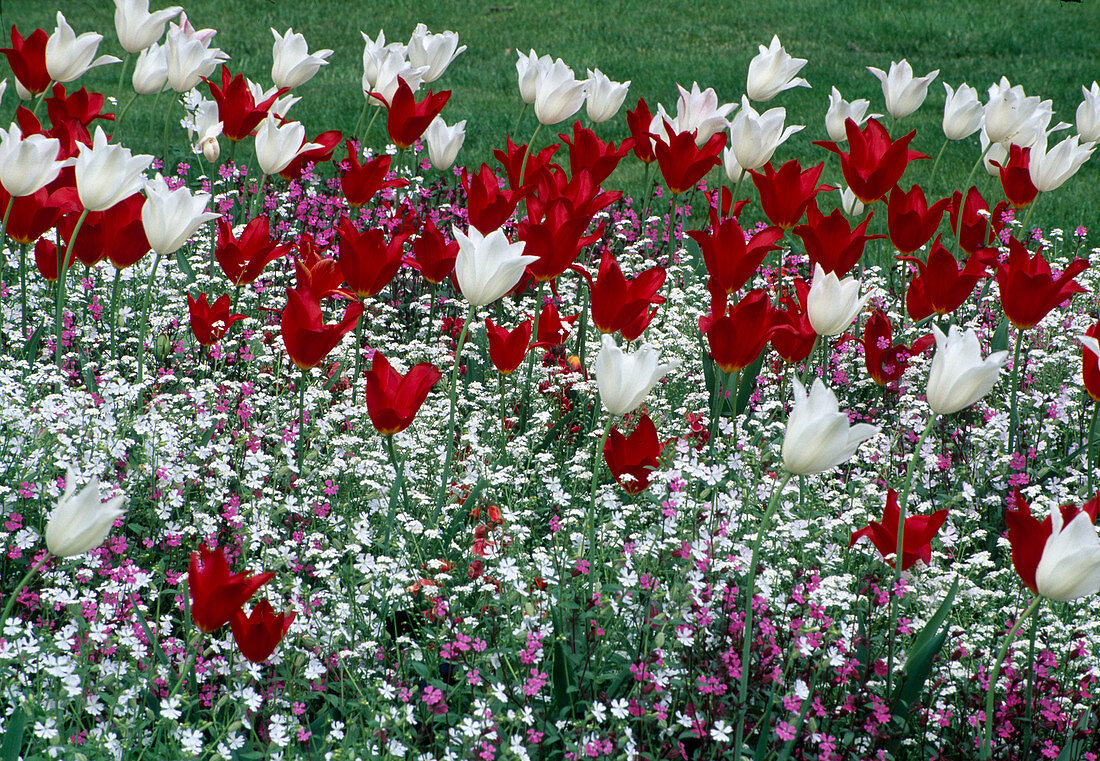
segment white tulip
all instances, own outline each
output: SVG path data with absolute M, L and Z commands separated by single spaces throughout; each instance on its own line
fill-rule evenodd
M 462 233 L 456 226 L 451 229 L 459 247 L 455 265 L 455 276 L 461 293 L 472 306 L 479 307 L 494 302 L 516 286 L 529 262 L 535 261 L 539 257 L 523 254 L 526 245 L 522 242 L 510 243 L 500 228 L 485 236 L 474 227 L 470 227 L 468 235 Z
M 380 30 L 377 38 L 373 40 L 361 32 L 364 42 L 363 65 L 363 91 L 372 91 L 377 81 L 380 68 L 384 59 L 392 53 L 396 53 L 402 61 L 406 60 L 407 47 L 402 42 L 386 44 L 384 32 Z
M 16 123 L 12 123 L 8 132 L 0 128 L 0 183 L 10 196 L 19 197 L 32 195 L 55 179 L 63 168 L 72 164 L 72 160 L 57 160 L 60 141 L 41 134 L 23 136 L 20 128 Z
M 594 371 L 603 407 L 612 415 L 626 415 L 639 407 L 652 389 L 667 373 L 680 365 L 679 359 L 662 364 L 657 350 L 645 343 L 636 351 L 628 355 L 619 348 L 610 334 L 603 334 L 601 349 L 595 362 Z
M 913 113 L 922 105 L 926 97 L 928 85 L 938 76 L 940 70 L 935 70 L 922 77 L 914 77 L 911 65 L 904 59 L 899 62 L 891 62 L 889 73 L 875 67 L 866 67 L 881 83 L 887 111 L 893 118 L 900 119 Z
M 1100 85 L 1094 80 L 1090 90 L 1082 85 L 1083 100 L 1076 110 L 1076 126 L 1082 142 L 1100 142 Z
M 7 88 L 7 79 L 5 78 L 0 81 L 0 104 L 2 104 L 3 98 Z
M 722 162 L 724 173 L 731 183 L 738 183 L 743 177 L 745 170 L 739 163 L 733 150 L 732 147 L 726 147 L 722 153 Z
M 677 84 L 679 94 L 676 118 L 670 122 L 676 132 L 696 132 L 696 144 L 701 147 L 714 135 L 728 128 L 729 124 L 727 116 L 739 106 L 735 103 L 728 103 L 718 106 L 718 95 L 712 87 L 701 91 L 697 82 L 693 83 L 690 91 Z M 661 131 L 651 130 L 656 134 L 664 134 L 663 120 L 667 117 L 659 104 L 657 126 Z
M 373 83 L 369 85 L 365 74 L 363 81 L 363 87 L 370 103 L 378 105 L 380 101 L 374 95 L 379 96 L 386 104 L 390 103 L 397 89 L 399 79 L 404 81 L 414 93 L 420 88 L 427 67 L 414 67 L 405 59 L 404 52 L 390 47 L 381 57 L 377 71 L 377 76 Z
M 111 55 L 95 56 L 103 36 L 97 33 L 87 32 L 78 37 L 61 12 L 57 11 L 56 19 L 58 24 L 46 43 L 46 66 L 48 74 L 54 82 L 63 83 L 70 82 L 78 78 L 91 68 L 113 63 L 118 63 L 122 60 Z
M 850 217 L 858 217 L 862 216 L 865 206 L 855 195 L 850 188 L 845 186 L 841 192 L 841 203 L 843 211 Z
M 1080 144 L 1080 135 L 1074 135 L 1061 141 L 1048 151 L 1046 139 L 1031 146 L 1029 171 L 1032 182 L 1040 192 L 1049 192 L 1056 189 L 1076 173 L 1093 152 L 1096 146 L 1092 143 Z
M 157 42 L 164 33 L 166 23 L 181 12 L 182 7 L 174 6 L 150 13 L 148 0 L 114 0 L 116 9 L 114 17 L 116 32 L 121 46 L 130 54 L 139 53 Z
M 103 544 L 117 518 L 124 514 L 122 506 L 126 499 L 124 495 L 119 495 L 106 502 L 100 502 L 98 479 L 93 479 L 74 497 L 75 485 L 71 468 L 66 475 L 64 492 L 48 520 L 45 537 L 48 550 L 56 556 L 65 557 L 81 555 Z
M 413 67 L 428 67 L 423 77 L 423 82 L 430 83 L 440 78 L 457 56 L 467 49 L 465 45 L 459 46 L 459 35 L 451 30 L 436 34 L 430 33 L 425 24 L 421 23 L 416 26 L 407 49 L 409 61 Z
M 991 143 L 983 125 L 979 133 L 979 140 L 984 169 L 991 176 L 999 179 L 1000 173 L 1000 166 L 1007 164 L 1009 153 L 1007 145 L 1002 143 Z
M 978 98 L 978 91 L 965 83 L 961 84 L 956 92 L 949 84 L 943 82 L 946 92 L 946 96 L 942 126 L 945 136 L 949 140 L 962 140 L 978 131 L 981 127 L 984 116 L 984 108 Z
M 548 67 L 541 70 L 535 84 L 536 94 L 534 104 L 535 115 L 542 125 L 556 124 L 574 115 L 584 102 L 585 92 L 589 84 L 589 79 L 577 80 L 572 69 L 558 58 Z
M 1081 511 L 1066 525 L 1059 507 L 1054 507 L 1050 513 L 1052 532 L 1045 545 L 1035 572 L 1035 582 L 1038 593 L 1049 599 L 1064 602 L 1097 593 L 1100 589 L 1100 540 L 1088 512 Z
M 217 213 L 204 211 L 212 196 L 201 193 L 194 195 L 184 186 L 171 190 L 161 174 L 145 186 L 146 201 L 142 208 L 142 220 L 147 239 L 152 250 L 163 255 L 173 254 L 184 245 L 200 226 L 206 222 L 219 218 Z
M 730 147 L 739 166 L 745 170 L 757 170 L 771 160 L 775 150 L 793 134 L 805 128 L 800 125 L 784 126 L 786 112 L 784 108 L 773 108 L 761 114 L 752 108 L 747 97 L 743 96 L 741 109 L 730 123 Z
M 101 127 L 97 126 L 91 147 L 80 143 L 78 156 L 74 159 L 75 178 L 78 196 L 85 209 L 90 212 L 103 211 L 141 190 L 146 185 L 142 172 L 152 163 L 154 157 L 150 155 L 132 155 L 131 150 L 118 145 L 109 145 L 106 136 Z
M 844 100 L 838 89 L 834 86 L 831 91 L 829 97 L 830 104 L 825 116 L 826 130 L 831 140 L 838 143 L 847 142 L 846 120 L 850 118 L 860 127 L 868 118 L 879 116 L 874 114 L 867 116 L 867 110 L 870 104 L 867 99 L 859 99 L 849 102 Z
M 1007 356 L 1007 351 L 996 352 L 982 360 L 978 338 L 971 328 L 961 333 L 955 325 L 950 327 L 948 337 L 934 324 L 932 328 L 937 347 L 931 366 L 926 389 L 926 399 L 933 412 L 938 415 L 947 415 L 969 407 L 988 393 L 996 383 L 1002 366 Z
M 849 460 L 855 453 L 861 443 L 878 433 L 879 428 L 865 423 L 850 425 L 848 414 L 840 411 L 837 397 L 819 378 L 815 380 L 808 395 L 800 380 L 794 378 L 794 405 L 789 416 L 782 448 L 782 457 L 785 469 L 796 475 L 810 475 L 829 470 Z
M 209 77 L 221 62 L 229 57 L 219 49 L 209 47 L 209 38 L 205 39 L 184 27 L 170 24 L 166 40 L 166 51 L 168 66 L 168 86 L 177 93 L 183 93 L 195 88 L 203 77 Z
M 807 316 L 816 333 L 822 336 L 836 336 L 843 332 L 854 320 L 870 299 L 870 294 L 859 298 L 860 283 L 855 277 L 848 277 L 840 280 L 834 272 L 826 273 L 820 264 L 815 264 L 815 272 L 807 299 Z
M 766 101 L 772 99 L 780 92 L 797 86 L 810 87 L 809 82 L 795 75 L 808 63 L 806 59 L 793 58 L 785 51 L 777 36 L 774 36 L 768 48 L 760 44 L 758 55 L 751 60 L 748 67 L 746 93 L 749 99 L 755 101 Z
M 525 104 L 530 105 L 534 103 L 536 98 L 536 84 L 542 72 L 552 66 L 552 59 L 545 55 L 540 57 L 536 55 L 535 51 L 531 50 L 527 56 L 517 52 L 517 57 L 516 67 L 521 98 Z
M 1011 86 L 1007 78 L 1002 77 L 999 82 L 991 86 L 988 91 L 989 99 L 984 108 L 984 129 L 989 140 L 994 143 L 1013 144 L 1028 147 L 1045 132 L 1053 113 L 1051 100 L 1043 101 L 1037 96 L 1026 96 L 1021 85 Z
M 282 36 L 273 27 L 271 31 L 275 39 L 272 50 L 273 62 L 271 73 L 272 80 L 277 88 L 296 88 L 307 82 L 315 76 L 322 65 L 328 65 L 327 59 L 334 51 L 327 49 L 319 50 L 310 55 L 305 36 L 290 29 Z
M 587 72 L 590 83 L 586 97 L 586 114 L 593 123 L 602 123 L 611 119 L 621 107 L 626 97 L 631 81 L 619 83 L 611 80 L 597 68 Z
M 211 143 L 216 146 L 218 142 L 217 138 L 222 134 L 224 124 L 220 121 L 218 107 L 216 101 L 201 99 L 192 116 L 185 123 L 192 146 L 193 152 L 206 154 L 207 151 L 220 153 L 220 148 L 210 148 Z M 211 161 L 216 160 L 216 156 Z
M 464 143 L 466 120 L 461 121 L 449 127 L 441 117 L 437 116 L 429 125 L 425 132 L 425 138 L 428 148 L 429 158 L 433 166 L 438 170 L 443 171 L 448 169 L 454 164 L 458 152 Z
M 165 88 L 168 80 L 168 64 L 167 47 L 155 43 L 141 51 L 136 63 L 132 78 L 132 84 L 136 93 L 143 95 L 151 95 L 159 93 Z
M 289 93 L 274 100 L 267 111 L 281 119 L 285 119 L 290 108 L 302 99 Z M 246 83 L 255 103 L 261 103 L 276 95 L 280 88 L 272 87 L 265 90 L 263 86 L 246 78 Z
M 300 122 L 288 122 L 282 125 L 278 125 L 274 114 L 269 113 L 258 129 L 255 138 L 255 151 L 258 165 L 262 173 L 266 175 L 278 174 L 284 169 L 301 153 L 322 146 L 313 143 L 305 142 L 305 128 Z

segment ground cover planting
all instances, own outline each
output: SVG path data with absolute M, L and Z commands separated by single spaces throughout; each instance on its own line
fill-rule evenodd
M 866 62 L 864 98 L 833 87 L 779 33 L 754 40 L 733 89 L 670 79 L 657 97 L 639 97 L 633 81 L 532 50 L 509 51 L 510 111 L 495 134 L 454 111 L 474 44 L 440 26 L 366 28 L 355 48 L 324 49 L 281 14 L 262 51 L 238 57 L 210 15 L 122 0 L 98 28 L 64 9 L 47 17 L 16 4 L 0 130 L 0 496 L 0 758 L 665 759 L 1097 759 L 1100 349 L 1096 256 L 1088 217 L 1063 222 L 1081 205 L 1100 128 L 1100 89 L 1082 72 L 1073 103 L 1053 103 L 1005 75 L 966 82 L 905 60 Z M 332 122 L 297 116 L 332 94 L 318 83 L 351 59 L 355 107 Z

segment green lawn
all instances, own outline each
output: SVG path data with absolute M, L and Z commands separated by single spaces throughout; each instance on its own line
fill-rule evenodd
M 1096 4 L 1009 0 L 998 4 L 939 0 L 916 2 L 781 0 L 766 3 L 699 0 L 690 4 L 579 0 L 533 3 L 511 0 L 477 3 L 442 0 L 428 4 L 376 0 L 364 4 L 334 0 L 196 0 L 185 4 L 195 26 L 219 28 L 216 43 L 233 57 L 231 68 L 263 82 L 269 77 L 273 27 L 304 32 L 312 48 L 328 47 L 337 51 L 318 77 L 300 89 L 303 99 L 292 112 L 312 132 L 333 128 L 351 130 L 363 104 L 359 87 L 363 30 L 373 37 L 383 28 L 389 39 L 407 39 L 416 23 L 457 31 L 469 48 L 435 86 L 455 91 L 443 115 L 449 122 L 468 119 L 468 139 L 459 160 L 471 164 L 486 160 L 513 127 L 521 104 L 515 82 L 515 51 L 531 49 L 565 59 L 579 73 L 596 65 L 614 79 L 632 79 L 629 104 L 644 96 L 654 109 L 658 100 L 674 108 L 676 82 L 714 87 L 724 101 L 739 101 L 748 63 L 759 45 L 777 33 L 789 52 L 810 61 L 802 73 L 814 88 L 785 91 L 767 106 L 786 106 L 789 122 L 808 125 L 776 155 L 815 163 L 826 156 L 810 142 L 825 138 L 823 121 L 830 87 L 835 84 L 847 98 L 869 97 L 874 111 L 884 111 L 878 82 L 863 67 L 872 65 L 887 69 L 891 60 L 909 59 L 918 75 L 937 68 L 942 71 L 922 109 L 898 125 L 898 130 L 918 129 L 915 147 L 933 156 L 940 148 L 944 80 L 954 86 L 963 80 L 983 91 L 1002 75 L 1053 102 L 1057 119 L 1073 123 L 1081 86 L 1098 77 L 1095 52 L 1100 20 Z M 120 53 L 113 31 L 113 5 L 102 0 L 66 0 L 60 3 L 8 0 L 2 3 L 3 25 L 17 24 L 24 33 L 39 25 L 51 32 L 55 7 L 64 11 L 78 33 L 95 29 L 105 34 L 104 52 Z M 1060 191 L 1047 198 L 1033 221 L 1066 227 L 1100 224 L 1097 158 Z M 128 140 L 149 151 L 160 147 L 160 115 L 151 114 L 150 103 L 138 103 L 132 114 Z M 976 138 L 948 147 L 940 173 L 960 185 L 978 153 Z M 84 85 L 111 91 L 117 80 L 117 67 L 108 67 L 85 78 Z M 629 162 L 610 183 L 633 189 L 641 175 L 636 162 Z M 622 114 L 599 129 L 603 136 L 621 137 L 627 129 Z M 517 133 L 525 141 L 535 124 L 529 112 Z M 917 182 L 930 171 L 930 160 L 909 176 Z M 10 89 L 2 113 L 10 114 L 14 101 Z M 138 128 L 149 136 L 144 142 L 134 135 Z

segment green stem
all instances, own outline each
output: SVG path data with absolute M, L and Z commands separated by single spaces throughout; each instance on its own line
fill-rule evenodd
M 73 253 L 73 248 L 78 235 L 89 212 L 87 209 L 83 209 L 78 219 L 63 255 L 59 264 L 58 273 L 56 301 L 55 326 L 56 341 L 55 350 L 55 360 L 59 371 L 62 366 L 62 326 L 65 296 L 65 282 L 68 271 L 68 265 Z
M 117 361 L 118 357 L 116 334 L 117 318 L 117 308 L 121 282 L 120 281 L 121 269 L 116 268 L 113 281 L 111 303 L 111 311 L 110 309 L 112 358 Z
M 811 370 L 814 352 L 822 338 L 820 336 L 816 336 L 809 353 L 806 358 L 804 367 L 800 377 L 800 381 L 805 389 Z
M 959 242 L 961 251 L 961 229 L 964 215 L 966 196 L 971 185 L 970 184 L 976 171 L 982 164 L 986 156 L 992 147 L 992 142 L 980 155 L 978 159 L 972 167 L 960 192 L 960 203 L 957 211 L 956 230 L 955 228 L 956 241 Z
M 1030 240 L 1030 231 L 1028 227 L 1028 224 L 1042 194 L 1040 192 L 1033 201 L 1028 205 L 1028 209 L 1024 217 L 1021 228 L 1025 236 Z
M 506 443 L 507 439 L 506 428 L 506 423 L 507 419 L 505 401 L 505 390 L 507 374 L 503 373 L 499 373 L 499 387 L 500 425 L 500 459 L 503 462 L 507 449 Z
M 165 109 L 165 116 L 163 124 L 162 137 L 162 155 L 164 162 L 163 171 L 166 175 L 169 172 L 167 147 L 168 143 L 168 132 L 171 121 L 172 109 L 173 102 L 170 100 L 168 105 Z
M 992 738 L 994 718 L 993 713 L 996 685 L 996 681 L 1008 649 L 1013 641 L 1018 630 L 1024 621 L 1036 612 L 1041 603 L 1043 598 L 1037 595 L 1013 626 L 999 651 L 990 674 L 985 707 L 985 725 L 980 754 L 981 761 L 986 761 L 992 757 Z
M 1087 484 L 1087 491 L 1086 498 L 1090 498 L 1095 494 L 1094 489 L 1094 472 L 1097 466 L 1094 449 L 1096 444 L 1098 431 L 1097 427 L 1100 420 L 1100 402 L 1094 402 L 1089 436 L 1087 442 L 1087 461 L 1088 465 Z
M 362 350 L 361 345 L 363 318 L 356 321 L 355 332 L 354 355 L 355 353 L 354 374 L 352 384 L 352 399 L 355 399 L 357 391 L 357 384 L 360 377 L 361 371 Z
M 709 431 L 708 452 L 713 455 L 714 448 L 714 444 L 717 432 L 720 415 L 719 411 L 724 404 L 725 399 L 724 394 L 726 384 L 731 376 L 715 364 L 714 367 L 715 385 L 711 401 L 711 422 Z
M 441 480 L 435 499 L 435 503 L 431 524 L 436 525 L 445 498 L 447 481 L 449 477 L 455 448 L 454 441 L 454 435 L 457 395 L 457 383 L 461 359 L 461 353 L 464 346 L 469 327 L 475 315 L 476 307 L 470 304 L 467 316 L 460 333 L 455 352 L 455 358 L 450 381 L 449 398 L 449 419 L 446 439 L 447 449 Z
M 399 480 L 404 502 L 407 510 L 410 505 L 403 468 L 399 463 L 393 441 L 394 435 L 387 435 L 383 437 L 386 441 L 387 451 L 390 461 L 395 473 L 395 478 Z M 390 525 L 387 525 L 385 544 L 388 550 L 389 543 Z
M 518 115 L 511 134 L 516 134 L 522 119 L 528 107 L 528 105 L 525 101 Z
M 296 458 L 300 475 L 304 456 L 304 450 L 306 426 L 305 399 L 305 392 L 307 380 L 308 370 L 303 367 L 300 374 L 298 394 L 299 410 L 299 434 L 297 444 L 297 454 Z
M 594 577 L 596 566 L 595 558 L 596 538 L 596 522 L 595 518 L 596 512 L 596 496 L 599 478 L 603 461 L 602 453 L 615 415 L 609 414 L 598 443 L 593 452 L 593 471 L 590 489 L 590 500 L 588 512 L 589 560 L 589 572 L 590 584 Z
M 542 128 L 542 123 L 540 122 L 525 147 L 520 169 L 519 182 L 519 186 L 513 190 L 518 190 L 523 187 L 523 183 L 525 175 L 527 160 L 532 150 L 534 142 Z
M 26 277 L 27 266 L 26 263 L 26 257 L 28 245 L 24 242 L 20 248 L 20 300 L 22 324 L 21 340 L 25 340 L 27 331 L 27 299 L 26 294 L 27 290 Z
M 155 280 L 161 258 L 161 254 L 157 253 L 154 260 L 154 265 L 147 281 L 145 297 L 143 304 L 142 318 L 139 329 L 138 356 L 138 381 L 139 385 L 143 381 L 144 361 L 144 342 L 146 331 L 148 324 L 149 313 L 152 299 L 151 293 Z
M 138 93 L 136 91 L 123 108 L 116 118 L 114 124 L 114 136 L 117 138 L 121 131 L 120 129 L 123 118 L 127 113 L 138 97 Z
M 1015 452 L 1016 434 L 1018 419 L 1018 390 L 1022 343 L 1022 329 L 1017 327 L 1012 373 L 1012 385 L 1010 399 L 1010 421 L 1008 447 L 1009 456 Z
M 249 218 L 255 218 L 257 204 L 259 204 L 262 211 L 262 203 L 261 199 L 269 175 L 263 174 L 261 177 L 259 185 L 250 205 Z
M 521 413 L 518 433 L 523 434 L 526 430 L 526 425 L 529 418 L 529 412 L 528 407 L 530 399 L 530 391 L 533 373 L 534 359 L 537 352 L 529 351 L 526 361 L 525 378 L 521 403 Z M 542 307 L 544 287 L 544 281 L 539 281 L 537 287 L 536 302 L 532 330 L 532 341 L 538 342 L 538 333 L 539 319 Z
M 0 632 L 3 631 L 5 623 L 14 607 L 16 601 L 19 595 L 29 582 L 35 572 L 41 568 L 49 559 L 51 556 L 48 552 L 36 563 L 32 563 L 27 572 L 16 586 L 13 592 L 0 615 Z
M 947 146 L 950 141 L 945 138 L 945 139 L 934 161 L 928 183 L 928 187 L 932 188 L 939 164 Z
M 353 130 L 349 135 L 354 138 L 358 136 L 368 110 L 370 106 L 370 101 L 369 98 L 365 100 L 359 116 Z
M 382 110 L 381 106 L 379 104 L 368 123 L 366 129 L 360 142 L 361 146 L 365 146 L 366 144 L 367 137 L 371 134 L 374 124 Z
M 120 68 L 119 79 L 116 88 L 116 98 L 121 96 L 123 86 L 125 79 L 125 74 L 132 57 L 131 53 L 127 52 Z

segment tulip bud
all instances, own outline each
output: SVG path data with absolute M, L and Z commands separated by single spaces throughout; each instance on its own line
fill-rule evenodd
M 1082 142 L 1100 142 L 1100 85 L 1094 81 L 1090 90 L 1082 85 L 1082 91 L 1084 99 L 1077 109 L 1076 114 L 1076 126 Z
M 942 126 L 945 136 L 949 140 L 962 140 L 980 129 L 984 114 L 984 106 L 979 102 L 977 90 L 964 83 L 960 85 L 956 92 L 949 84 L 943 82 L 946 92 L 946 96 Z
M 926 389 L 926 399 L 933 412 L 938 415 L 947 415 L 969 407 L 988 393 L 996 382 L 1001 368 L 1007 356 L 1007 351 L 995 352 L 983 360 L 980 355 L 980 346 L 975 332 L 970 328 L 961 333 L 955 325 L 950 327 L 948 337 L 934 324 L 932 328 L 937 347 L 932 363 Z
M 428 147 L 429 158 L 433 166 L 438 170 L 443 171 L 449 169 L 454 163 L 458 152 L 464 143 L 466 120 L 461 121 L 449 127 L 441 117 L 437 116 L 429 125 L 425 133 L 425 137 Z
M 590 86 L 586 96 L 586 112 L 589 119 L 594 123 L 602 123 L 611 119 L 619 109 L 624 101 L 631 83 L 629 80 L 623 83 L 613 82 L 598 69 L 592 70 L 587 70 Z
M 840 412 L 836 395 L 816 378 L 808 395 L 800 380 L 794 378 L 794 403 L 789 417 L 782 447 L 782 456 L 785 469 L 796 475 L 810 475 L 829 470 L 851 458 L 861 443 L 878 433 L 878 427 L 863 423 L 850 425 L 847 413 Z
M 78 495 L 73 495 L 75 487 L 73 474 L 70 468 L 65 477 L 65 490 L 48 520 L 46 531 L 46 544 L 51 553 L 60 557 L 81 555 L 102 545 L 110 531 L 115 519 L 123 514 L 124 495 L 117 496 L 105 503 L 99 501 L 99 479 L 92 479 Z
M 669 371 L 678 367 L 681 361 L 676 360 L 663 364 L 659 363 L 659 353 L 651 346 L 645 343 L 631 355 L 626 354 L 617 346 L 613 337 L 603 333 L 601 349 L 597 357 L 594 370 L 602 404 L 613 415 L 625 415 L 638 408 L 652 389 Z
M 904 59 L 899 62 L 891 62 L 889 74 L 875 67 L 866 67 L 881 83 L 887 111 L 894 119 L 900 119 L 913 113 L 923 104 L 927 94 L 927 86 L 939 75 L 939 70 L 935 70 L 924 76 L 915 78 L 910 64 Z
M 849 187 L 843 187 L 841 194 L 841 202 L 844 212 L 851 217 L 858 217 L 862 216 L 865 206 L 855 195 Z
M 201 143 L 202 152 L 207 161 L 212 163 L 217 161 L 220 155 L 220 144 L 216 137 L 208 137 Z
M 870 298 L 870 294 L 859 297 L 860 283 L 855 277 L 848 277 L 841 280 L 832 272 L 826 273 L 820 264 L 815 264 L 815 273 L 807 299 L 807 316 L 816 333 L 822 336 L 832 336 L 839 335 L 851 324 Z

